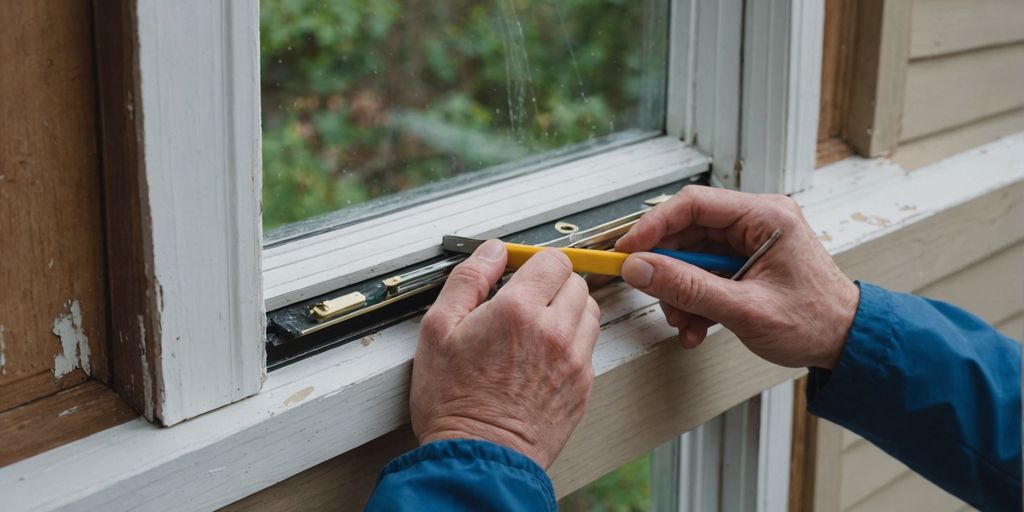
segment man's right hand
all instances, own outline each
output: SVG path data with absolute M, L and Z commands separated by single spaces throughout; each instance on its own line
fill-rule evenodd
M 806 222 L 798 205 L 789 197 L 778 195 L 758 195 L 691 185 L 643 216 L 631 230 L 616 243 L 616 250 L 633 253 L 623 265 L 623 278 L 630 285 L 659 299 L 669 323 L 678 329 L 683 346 L 689 348 L 699 346 L 712 323 L 720 323 L 734 333 L 758 356 L 782 366 L 832 368 L 839 358 L 859 303 L 859 289 L 839 269 Z M 646 252 L 654 247 L 725 252 L 749 257 L 778 227 L 785 233 L 740 281 L 731 281 L 677 260 Z

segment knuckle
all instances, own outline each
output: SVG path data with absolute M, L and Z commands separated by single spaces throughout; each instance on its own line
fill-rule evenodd
M 562 252 L 556 249 L 550 248 L 542 250 L 539 254 L 539 256 L 543 257 L 546 264 L 556 268 L 559 268 L 566 272 L 571 272 L 572 266 L 568 257 Z
M 431 307 L 424 316 L 421 323 L 421 334 L 423 338 L 429 341 L 435 341 L 445 336 L 443 315 L 437 308 Z
M 519 325 L 523 324 L 532 317 L 533 313 L 527 303 L 514 293 L 509 293 L 504 295 L 499 294 L 494 300 L 495 305 L 500 313 L 506 318 L 514 324 Z

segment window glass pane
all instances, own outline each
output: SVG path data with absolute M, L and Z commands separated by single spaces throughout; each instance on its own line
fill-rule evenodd
M 666 0 L 261 0 L 261 24 L 264 197 L 264 227 L 269 228 L 387 196 L 458 175 L 528 158 L 621 133 L 661 131 L 663 123 L 668 8 Z
M 622 466 L 559 500 L 559 510 L 564 512 L 638 512 L 651 510 L 651 452 L 641 457 Z

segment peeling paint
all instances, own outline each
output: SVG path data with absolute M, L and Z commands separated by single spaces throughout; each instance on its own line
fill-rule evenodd
M 140 362 L 141 378 L 143 386 L 144 412 L 144 416 L 148 419 L 154 418 L 154 406 L 152 390 L 152 386 L 147 355 L 147 345 L 144 319 L 142 315 L 137 315 L 137 319 L 140 332 Z
M 363 347 L 367 347 L 374 341 L 375 337 L 376 336 L 372 334 L 370 335 L 365 337 L 361 339 L 361 344 Z
M 860 212 L 856 212 L 850 216 L 852 220 L 859 222 L 865 223 L 870 225 L 882 227 L 887 226 L 892 222 L 887 219 L 874 215 L 868 216 Z
M 832 237 L 828 232 L 823 230 L 818 236 L 819 240 L 826 243 L 834 241 Z
M 80 304 L 78 300 L 73 300 L 68 302 L 68 312 L 61 314 L 55 319 L 52 331 L 60 340 L 61 352 L 55 355 L 53 370 L 55 380 L 62 378 L 76 369 L 81 368 L 87 375 L 91 375 L 90 351 L 89 342 L 82 326 L 82 317 Z
M 5 352 L 5 326 L 0 325 L 0 375 L 6 375 L 6 370 L 5 363 L 6 365 Z
M 54 259 L 52 258 L 50 258 L 47 265 L 47 268 L 51 270 L 54 268 Z
M 63 417 L 68 415 L 73 414 L 78 411 L 79 407 L 80 406 L 73 406 L 73 407 L 66 409 L 58 414 L 58 417 Z
M 299 403 L 310 395 L 314 390 L 314 386 L 309 386 L 297 392 L 296 392 L 291 395 L 283 402 L 283 406 L 288 406 L 295 403 Z

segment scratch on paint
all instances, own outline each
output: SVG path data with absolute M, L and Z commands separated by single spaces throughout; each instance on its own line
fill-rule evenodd
M 5 326 L 0 325 L 0 375 L 6 375 L 6 369 L 5 365 L 6 361 L 5 356 Z
M 870 216 L 870 217 L 860 212 L 856 212 L 850 216 L 852 220 L 865 223 L 870 225 L 882 227 L 887 226 L 892 222 L 890 220 L 874 215 Z
M 60 339 L 61 352 L 55 355 L 53 371 L 55 380 L 60 379 L 77 368 L 81 368 L 87 375 L 91 375 L 90 349 L 88 339 L 82 326 L 82 317 L 80 304 L 78 300 L 73 300 L 68 303 L 69 311 L 58 316 L 54 322 L 52 332 Z
M 74 406 L 72 407 L 64 410 L 58 414 L 58 417 L 63 417 L 68 415 L 73 414 L 78 411 L 79 407 L 80 406 Z
M 286 407 L 295 403 L 299 403 L 309 396 L 314 390 L 314 386 L 309 386 L 297 392 L 296 392 L 291 395 L 282 403 Z
M 917 210 L 917 206 L 913 205 L 900 205 L 899 207 L 899 211 L 904 212 L 911 211 L 915 211 Z

